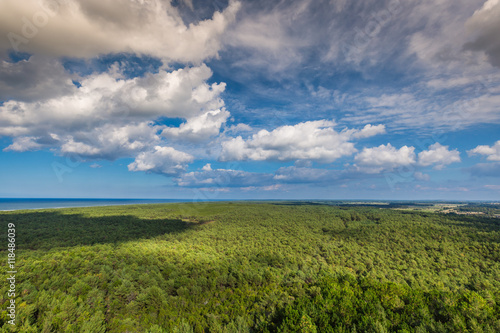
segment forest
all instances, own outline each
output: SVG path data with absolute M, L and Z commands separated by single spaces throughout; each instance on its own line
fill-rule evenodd
M 4 278 L 1 284 L 0 332 L 147 332 L 151 333 L 174 332 L 350 332 L 500 332 L 500 219 L 481 215 L 465 215 L 415 210 L 400 210 L 368 204 L 347 205 L 306 202 L 214 202 L 210 203 L 178 203 L 0 212 L 2 276 L 7 276 L 8 241 L 7 232 L 9 223 L 16 224 L 16 325 L 10 325 L 7 309 L 9 284 Z M 476 209 L 497 210 L 490 206 Z

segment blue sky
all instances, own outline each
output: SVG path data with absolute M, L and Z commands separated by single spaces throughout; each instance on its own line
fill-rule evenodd
M 500 200 L 500 19 L 500 1 L 409 1 L 401 0 L 350 2 L 344 0 L 250 1 L 153 0 L 149 1 L 5 0 L 0 5 L 0 197 L 127 198 L 242 199 L 327 199 Z

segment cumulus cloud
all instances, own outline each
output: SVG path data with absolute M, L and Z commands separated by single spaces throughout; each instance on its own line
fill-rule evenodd
M 223 106 L 223 101 L 218 97 L 224 89 L 226 84 L 215 84 L 209 85 L 205 82 L 211 75 L 211 70 L 203 64 L 203 66 L 176 70 L 172 72 L 162 71 L 155 74 L 148 74 L 141 78 L 124 79 L 112 73 L 105 73 L 90 75 L 80 82 L 81 86 L 73 94 L 51 99 L 38 103 L 30 103 L 15 101 L 7 101 L 0 108 L 0 134 L 9 135 L 16 132 L 24 134 L 45 126 L 56 127 L 90 127 L 113 120 L 148 119 L 159 117 L 167 117 L 190 118 L 210 110 L 217 109 Z
M 468 151 L 469 156 L 470 155 L 474 155 L 476 154 L 483 155 L 487 156 L 487 160 L 494 161 L 500 161 L 500 140 L 496 142 L 495 143 L 495 144 L 491 146 L 485 145 L 480 145 L 473 149 Z
M 364 148 L 361 152 L 356 155 L 354 159 L 356 163 L 354 166 L 357 170 L 368 173 L 379 173 L 385 171 L 391 171 L 399 167 L 409 166 L 415 163 L 416 156 L 414 150 L 416 149 L 413 147 L 404 146 L 398 149 L 394 147 L 389 143 L 386 145 L 382 145 L 372 148 Z
M 355 131 L 352 136 L 354 138 L 366 138 L 371 137 L 377 135 L 386 133 L 385 126 L 384 124 L 376 125 L 367 124 L 364 128 L 358 131 Z
M 228 6 L 221 12 L 215 12 L 212 18 L 187 26 L 183 21 L 176 7 L 169 1 L 154 0 L 142 1 L 118 0 L 66 0 L 62 1 L 50 0 L 28 0 L 24 1 L 6 0 L 0 2 L 0 31 L 8 32 L 0 41 L 0 52 L 10 49 L 36 54 L 45 54 L 60 57 L 93 57 L 103 54 L 126 52 L 130 53 L 150 55 L 171 61 L 190 62 L 198 63 L 208 58 L 216 56 L 221 47 L 221 36 L 229 24 L 233 22 L 241 4 L 236 1 L 230 1 Z
M 61 143 L 60 152 L 67 155 L 77 155 L 84 157 L 95 159 L 114 159 L 134 155 L 138 152 L 147 149 L 153 145 L 160 142 L 160 138 L 156 133 L 159 127 L 146 122 L 135 124 L 129 124 L 121 126 L 117 126 L 112 124 L 107 124 L 89 131 L 82 131 L 59 138 Z
M 77 155 L 82 158 L 91 159 L 104 159 L 113 160 L 118 158 L 130 156 L 160 142 L 160 138 L 156 133 L 159 127 L 147 122 L 142 122 L 135 124 L 118 125 L 112 124 L 106 124 L 92 129 L 75 131 L 71 133 L 59 131 L 59 134 L 51 133 L 47 133 L 42 136 L 22 136 L 14 138 L 13 143 L 4 149 L 7 151 L 16 151 L 20 152 L 48 148 L 57 148 L 59 152 L 65 155 Z
M 453 163 L 460 162 L 460 154 L 457 149 L 449 150 L 449 146 L 444 146 L 437 142 L 429 146 L 428 150 L 421 151 L 418 155 L 418 161 L 415 152 L 415 147 L 404 146 L 398 149 L 394 147 L 389 143 L 386 145 L 382 145 L 372 148 L 365 148 L 353 158 L 355 162 L 354 166 L 356 170 L 368 173 L 377 173 L 391 171 L 397 168 L 415 166 L 419 165 L 424 167 L 434 165 L 435 169 L 439 170 L 443 169 L 446 165 Z M 428 180 L 429 176 L 420 172 L 415 172 L 414 177 L 419 180 Z
M 81 80 L 79 88 L 74 87 L 74 93 L 37 102 L 6 101 L 0 108 L 0 135 L 14 137 L 14 142 L 7 150 L 24 151 L 47 147 L 59 149 L 62 154 L 78 154 L 86 157 L 114 159 L 146 150 L 160 143 L 161 137 L 157 134 L 162 130 L 170 136 L 183 135 L 191 139 L 204 139 L 216 134 L 230 114 L 223 107 L 225 102 L 219 97 L 226 87 L 224 83 L 205 83 L 212 73 L 206 65 L 181 69 L 169 72 L 162 70 L 157 73 L 129 79 L 123 78 L 117 68 L 105 73 L 93 74 Z M 183 118 L 188 120 L 178 128 L 170 128 L 155 122 L 163 118 Z
M 36 150 L 43 148 L 43 147 L 44 146 L 36 141 L 40 138 L 36 137 L 18 137 L 14 139 L 13 143 L 4 149 L 6 151 L 12 151 L 23 152 L 27 151 Z
M 428 147 L 429 149 L 423 151 L 418 154 L 418 161 L 415 152 L 415 147 L 406 145 L 398 149 L 394 147 L 389 143 L 386 145 L 382 145 L 372 148 L 365 148 L 354 157 L 355 163 L 354 168 L 359 171 L 369 173 L 376 173 L 392 171 L 397 168 L 403 167 L 428 166 L 434 165 L 434 168 L 439 170 L 452 163 L 460 162 L 460 155 L 457 149 L 449 151 L 449 146 L 444 146 L 436 142 Z M 420 172 L 414 172 L 414 178 L 420 180 L 428 180 L 429 176 Z
M 134 162 L 128 165 L 128 171 L 142 171 L 162 174 L 169 176 L 174 176 L 185 171 L 187 164 L 193 161 L 194 157 L 192 155 L 173 149 L 175 148 L 169 147 L 155 146 L 153 151 L 142 152 L 136 157 Z
M 182 140 L 187 140 L 195 142 L 200 142 L 218 134 L 219 134 L 222 125 L 225 124 L 230 115 L 228 111 L 224 109 L 220 109 L 216 110 L 212 110 L 195 117 L 190 118 L 184 123 L 179 126 L 181 127 L 170 127 L 163 130 L 162 135 L 167 138 Z
M 450 151 L 448 146 L 444 146 L 438 143 L 434 143 L 436 144 L 430 145 L 428 150 L 420 152 L 418 155 L 418 161 L 419 165 L 424 166 L 435 165 L 434 169 L 442 169 L 447 165 L 453 163 L 461 161 L 460 154 L 457 149 Z
M 341 157 L 351 155 L 357 151 L 350 139 L 355 138 L 366 137 L 378 134 L 383 131 L 383 126 L 374 126 L 368 125 L 361 130 L 345 130 L 338 132 L 334 130 L 335 122 L 326 120 L 304 122 L 291 126 L 281 126 L 271 131 L 261 130 L 246 141 L 240 136 L 222 143 L 222 151 L 220 159 L 224 161 L 233 160 L 255 160 L 259 161 L 268 160 L 288 161 L 297 160 L 309 160 L 323 162 L 331 162 Z
M 237 1 L 231 1 L 223 11 L 213 13 L 211 18 L 187 25 L 183 21 L 177 9 L 170 0 L 131 1 L 127 0 L 81 1 L 77 0 L 53 1 L 28 0 L 22 3 L 9 0 L 0 2 L 0 31 L 6 32 L 0 40 L 0 56 L 5 56 L 10 49 L 36 54 L 29 59 L 18 62 L 1 61 L 0 67 L 0 136 L 11 136 L 14 142 L 4 150 L 27 151 L 47 148 L 64 155 L 77 155 L 86 159 L 114 159 L 124 157 L 136 157 L 128 167 L 130 171 L 140 171 L 179 176 L 195 156 L 175 149 L 189 142 L 198 144 L 218 134 L 230 115 L 220 97 L 225 88 L 225 83 L 207 83 L 213 72 L 205 65 L 169 71 L 162 68 L 156 73 L 147 73 L 142 77 L 125 77 L 117 64 L 106 73 L 96 73 L 80 78 L 75 86 L 72 81 L 73 76 L 54 58 L 67 57 L 90 58 L 105 54 L 129 53 L 160 58 L 163 62 L 198 63 L 216 56 L 221 48 L 221 37 L 241 6 Z M 235 171 L 210 170 L 210 165 L 201 173 L 229 174 L 244 183 L 245 176 Z M 162 124 L 166 118 L 186 119 L 179 127 L 168 127 Z M 241 125 L 233 128 L 233 132 L 252 131 L 249 126 Z M 42 56 L 53 56 L 52 60 L 40 60 Z M 169 147 L 169 141 L 176 141 L 176 148 Z M 185 1 L 186 6 L 193 9 L 192 1 Z
M 473 41 L 464 44 L 466 49 L 477 51 L 483 51 L 488 57 L 490 63 L 495 66 L 500 67 L 500 36 L 498 32 L 500 31 L 500 2 L 497 0 L 489 0 L 484 3 L 483 7 L 475 12 L 471 18 L 470 17 L 466 23 L 467 31 Z

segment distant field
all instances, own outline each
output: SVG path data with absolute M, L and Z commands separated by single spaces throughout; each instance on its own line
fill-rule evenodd
M 428 205 L 423 205 L 419 206 L 415 205 L 409 205 L 405 207 L 395 208 L 392 209 L 405 210 L 417 210 L 431 212 L 448 212 L 455 211 L 456 208 L 466 206 L 466 204 L 430 204 Z
M 429 203 L 431 204 L 423 205 L 409 204 L 394 208 L 392 209 L 399 210 L 421 211 L 426 212 L 437 212 L 445 214 L 472 215 L 480 215 L 486 217 L 500 218 L 500 208 L 497 203 L 484 204 L 456 203 L 457 204 L 449 203 Z
M 193 204 L 166 204 L 0 212 L 0 227 L 2 231 L 2 273 L 7 276 L 7 225 L 14 222 L 16 231 L 16 282 L 17 326 L 9 325 L 6 311 L 8 283 L 1 283 L 0 332 L 500 332 L 500 223 L 498 219 L 481 216 L 435 213 L 441 209 L 464 209 L 464 206 L 437 205 L 420 210 L 397 210 L 374 203 L 357 203 L 351 206 L 316 203 L 272 203 L 221 202 Z M 491 207 L 469 208 L 492 213 Z

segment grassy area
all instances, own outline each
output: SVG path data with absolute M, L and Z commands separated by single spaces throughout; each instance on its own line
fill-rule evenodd
M 431 203 L 433 204 L 423 205 L 409 205 L 405 207 L 401 207 L 395 208 L 392 209 L 401 210 L 412 210 L 416 211 L 433 212 L 443 212 L 447 213 L 453 211 L 454 211 L 459 207 L 467 205 L 465 204 L 451 204 L 447 203 L 443 204 L 435 203 Z
M 2 284 L 2 312 L 0 322 L 3 332 L 352 332 L 500 332 L 500 227 L 497 220 L 474 216 L 450 215 L 417 211 L 398 211 L 373 207 L 343 207 L 317 204 L 235 203 L 165 204 L 6 212 L 0 213 L 0 227 L 6 231 L 8 222 L 16 224 L 17 290 L 17 327 L 7 324 L 7 283 Z M 3 259 L 2 268 L 5 276 L 7 268 Z M 7 244 L 6 234 L 2 233 L 3 243 Z M 8 258 L 4 247 L 1 255 Z

